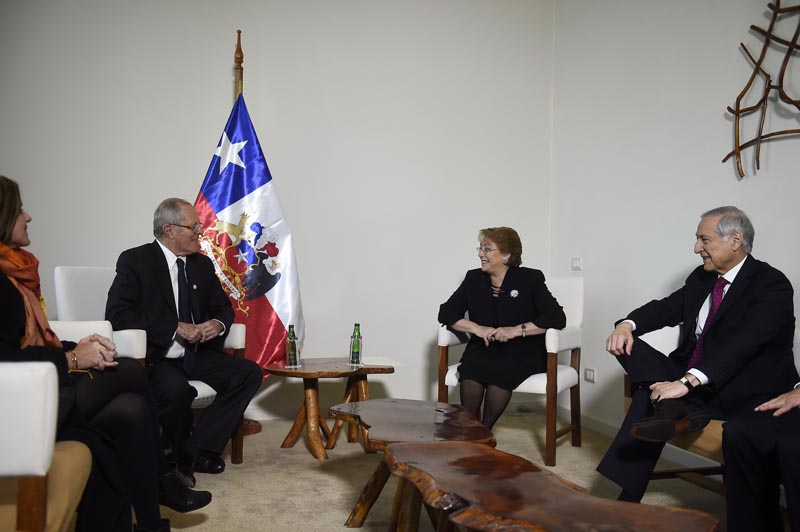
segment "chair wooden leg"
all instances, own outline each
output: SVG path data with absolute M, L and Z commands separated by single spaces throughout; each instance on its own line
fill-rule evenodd
M 47 476 L 25 476 L 18 479 L 17 522 L 17 529 L 20 530 L 34 532 L 44 532 L 46 523 L 47 503 L 46 490 L 47 492 Z
M 580 447 L 582 443 L 581 409 L 580 396 L 580 369 L 581 349 L 578 347 L 571 351 L 571 365 L 578 374 L 578 383 L 570 389 L 570 407 L 572 431 L 572 445 L 576 447 Z
M 556 466 L 557 412 L 557 375 L 558 353 L 547 353 L 547 360 L 546 404 L 546 423 L 545 446 L 545 466 Z
M 556 466 L 556 419 L 557 397 L 551 397 L 548 393 L 546 400 L 546 423 L 545 446 L 545 465 L 550 466 Z
M 580 394 L 580 387 L 578 383 L 570 389 L 570 407 L 572 430 L 572 445 L 575 447 L 580 447 L 582 443 L 581 413 Z
M 243 443 L 244 435 L 243 418 L 239 424 L 231 440 L 231 462 L 234 464 L 241 464 L 243 461 Z

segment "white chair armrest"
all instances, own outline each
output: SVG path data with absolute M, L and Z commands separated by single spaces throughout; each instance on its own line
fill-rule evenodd
M 556 353 L 581 347 L 582 343 L 582 328 L 577 326 L 568 326 L 563 329 L 547 329 L 545 335 L 545 341 L 547 352 L 552 353 Z
M 51 327 L 60 339 L 77 342 L 83 338 L 92 334 L 100 334 L 111 339 L 113 335 L 112 327 L 110 321 L 60 321 L 54 320 L 49 322 Z
M 241 349 L 245 347 L 246 343 L 246 325 L 239 323 L 233 323 L 231 326 L 224 339 L 224 349 Z
M 453 346 L 465 343 L 469 340 L 469 335 L 466 333 L 450 331 L 444 324 L 439 324 L 438 339 L 438 346 Z
M 127 358 L 142 359 L 146 358 L 147 342 L 146 331 L 141 329 L 128 329 L 126 330 L 113 331 L 113 340 L 117 348 L 118 356 Z
M 3 433 L 0 437 L 0 456 L 5 457 L 0 462 L 0 476 L 23 476 L 28 475 L 43 476 L 47 474 L 52 460 L 55 437 L 58 402 L 58 380 L 55 366 L 48 362 L 0 363 L 0 423 Z

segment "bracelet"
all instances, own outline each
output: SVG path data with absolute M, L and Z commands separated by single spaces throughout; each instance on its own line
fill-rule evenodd
M 686 386 L 689 391 L 693 390 L 696 386 L 694 385 L 685 376 L 678 380 L 681 383 L 685 386 Z
M 526 336 L 526 324 L 524 323 L 522 324 L 521 325 L 521 329 L 522 337 L 525 338 Z
M 71 359 L 74 372 L 78 370 L 78 361 L 77 356 L 74 350 L 71 350 L 66 353 L 71 356 Z

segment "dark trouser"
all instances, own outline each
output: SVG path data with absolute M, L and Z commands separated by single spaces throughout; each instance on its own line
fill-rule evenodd
M 630 407 L 620 429 L 604 457 L 596 470 L 623 488 L 629 495 L 638 500 L 644 495 L 649 480 L 665 444 L 646 442 L 637 439 L 630 435 L 631 425 L 653 414 L 653 408 L 649 398 L 650 394 L 649 385 L 655 382 L 677 380 L 685 374 L 686 363 L 677 361 L 664 355 L 639 338 L 634 341 L 631 356 L 618 356 L 618 360 L 630 377 L 635 389 Z M 701 387 L 693 392 L 691 398 L 687 397 L 694 405 L 706 409 L 712 417 L 719 419 L 722 415 L 715 397 L 711 396 Z
M 131 504 L 141 525 L 156 528 L 160 523 L 160 512 L 158 498 L 158 477 L 166 472 L 168 466 L 161 450 L 155 403 L 144 370 L 139 363 L 131 359 L 119 359 L 119 366 L 89 374 L 77 373 L 77 393 L 75 407 L 89 426 L 105 436 L 116 453 L 124 490 L 129 498 L 115 496 L 106 488 L 110 471 L 101 472 L 94 467 L 90 484 L 87 488 L 79 513 L 78 526 L 79 530 L 129 530 L 131 526 L 130 509 Z M 93 456 L 95 466 L 101 457 Z
M 242 415 L 262 382 L 262 370 L 256 363 L 218 351 L 208 349 L 196 352 L 193 371 L 189 375 L 184 371 L 182 359 L 165 359 L 148 368 L 148 375 L 159 410 L 161 423 L 171 442 L 175 458 L 180 461 L 196 457 L 200 450 L 221 454 L 237 427 Z M 217 394 L 212 404 L 203 410 L 193 431 L 191 404 L 197 392 L 188 384 L 188 380 L 201 380 L 213 388 Z
M 726 423 L 723 428 L 723 450 L 726 466 L 727 527 L 730 532 L 748 532 L 756 530 L 768 532 L 783 531 L 782 517 L 779 510 L 779 483 L 783 482 L 793 532 L 800 532 L 800 410 L 794 409 L 778 417 L 774 417 L 771 412 L 747 412 Z

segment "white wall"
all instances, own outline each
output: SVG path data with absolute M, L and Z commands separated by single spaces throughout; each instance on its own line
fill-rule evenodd
M 551 0 L 463 1 L 242 1 L 4 0 L 0 12 L 0 172 L 20 182 L 26 209 L 32 214 L 31 249 L 40 259 L 44 293 L 54 313 L 52 270 L 58 264 L 111 265 L 122 250 L 149 240 L 152 211 L 164 196 L 195 198 L 233 101 L 232 68 L 236 29 L 243 29 L 245 97 L 295 238 L 307 328 L 306 355 L 344 355 L 353 321 L 361 321 L 367 355 L 389 356 L 402 364 L 395 375 L 375 380 L 374 393 L 413 398 L 432 398 L 435 319 L 439 304 L 454 290 L 465 270 L 477 266 L 475 235 L 480 227 L 503 224 L 517 227 L 525 244 L 525 264 L 546 268 L 549 260 L 553 15 Z M 300 385 L 269 378 L 267 395 L 259 401 L 259 416 L 292 415 L 300 398 Z M 324 387 L 330 396 L 341 394 L 341 383 Z
M 597 369 L 597 384 L 583 384 L 584 415 L 606 424 L 617 424 L 622 416 L 622 372 L 616 361 L 604 351 L 604 341 L 616 320 L 650 299 L 661 297 L 679 287 L 687 274 L 700 262 L 691 252 L 699 213 L 716 206 L 734 204 L 746 210 L 756 227 L 754 255 L 784 271 L 796 287 L 800 281 L 799 245 L 794 229 L 799 225 L 797 169 L 798 139 L 785 140 L 763 146 L 761 170 L 755 173 L 752 150 L 745 151 L 747 177 L 738 181 L 733 164 L 719 162 L 732 147 L 732 123 L 727 112 L 752 71 L 737 45 L 745 41 L 757 55 L 762 42 L 747 31 L 751 23 L 766 27 L 765 2 L 737 0 L 655 2 L 636 0 L 593 1 L 561 0 L 555 3 L 554 101 L 551 271 L 556 274 L 568 273 L 571 256 L 583 256 L 586 296 L 583 366 Z M 785 128 L 770 114 L 765 131 Z

